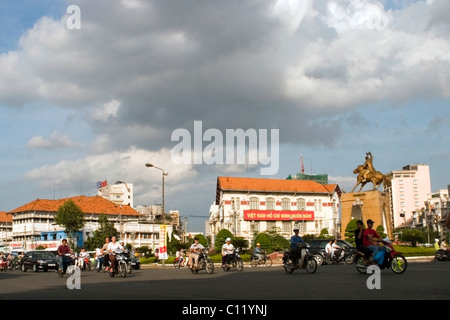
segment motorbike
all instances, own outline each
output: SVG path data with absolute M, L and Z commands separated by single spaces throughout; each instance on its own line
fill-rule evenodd
M 243 271 L 244 263 L 243 265 L 243 260 L 240 256 L 238 250 L 234 250 L 234 252 L 233 253 L 229 255 L 228 260 L 230 260 L 226 264 L 222 266 L 222 268 L 224 271 L 228 271 L 234 269 L 238 271 Z
M 2 271 L 6 272 L 8 268 L 8 264 L 6 259 L 0 259 L 0 271 Z
M 82 271 L 86 271 L 84 270 L 90 271 L 91 269 L 91 262 L 89 258 L 87 257 L 86 257 L 82 259 L 79 259 L 78 264 L 79 262 L 79 266 Z
M 435 255 L 433 261 L 433 262 L 440 261 L 448 261 L 450 258 L 446 250 L 442 249 L 439 249 L 435 251 Z
M 356 256 L 355 250 L 350 250 L 340 248 L 342 249 L 336 249 L 332 257 L 328 253 L 324 253 L 324 259 L 323 264 L 328 264 L 339 263 L 343 262 L 349 265 L 353 263 Z
M 382 269 L 390 269 L 396 274 L 401 274 L 405 272 L 407 268 L 407 261 L 405 257 L 400 253 L 395 250 L 390 239 L 386 238 L 381 241 L 382 245 L 379 251 L 384 252 L 384 257 L 381 264 L 374 260 L 365 261 L 364 257 L 364 253 L 357 249 L 356 265 L 356 269 L 362 274 L 366 274 L 367 268 L 371 265 L 375 265 Z
M 109 253 L 109 255 L 114 255 L 116 259 L 115 267 L 114 269 L 110 267 L 108 272 L 110 276 L 111 277 L 115 277 L 116 274 L 120 274 L 121 277 L 125 278 L 128 272 L 127 267 L 126 258 L 123 250 L 118 249 L 113 252 Z
M 214 271 L 214 265 L 213 261 L 209 258 L 209 255 L 207 250 L 205 247 L 199 254 L 198 264 L 198 268 L 191 268 L 191 272 L 194 274 L 198 274 L 199 271 L 204 270 L 209 274 L 212 274 Z
M 299 258 L 294 257 L 294 250 L 285 250 L 283 253 L 283 267 L 286 273 L 293 273 L 293 271 L 299 269 L 303 269 L 307 271 L 307 273 L 315 273 L 317 269 L 317 261 L 314 255 L 310 254 L 309 250 L 305 246 L 301 245 L 295 250 L 300 250 L 301 255 L 296 255 L 301 257 Z
M 252 267 L 255 267 L 259 265 L 264 265 L 268 267 L 272 266 L 272 260 L 269 256 L 268 257 L 264 251 L 263 254 L 262 252 L 263 256 L 260 260 L 256 254 L 255 256 L 255 254 L 250 257 L 250 263 Z
M 19 260 L 18 258 L 14 258 L 16 259 L 11 260 L 8 265 L 8 269 L 12 271 L 13 270 L 18 270 L 20 269 Z
M 186 266 L 186 262 L 188 260 L 183 256 L 179 256 L 181 257 L 176 257 L 173 264 L 174 264 L 174 268 L 178 269 L 182 267 L 185 267 Z
M 67 253 L 62 257 L 63 265 L 62 270 L 59 270 L 59 267 L 58 270 L 58 276 L 62 278 L 67 272 L 67 271 L 69 268 L 69 266 L 75 265 L 75 261 L 73 256 L 69 253 Z
M 95 265 L 95 269 L 98 271 L 96 272 L 105 271 L 105 264 L 104 262 L 105 258 L 104 256 L 101 256 L 97 257 Z

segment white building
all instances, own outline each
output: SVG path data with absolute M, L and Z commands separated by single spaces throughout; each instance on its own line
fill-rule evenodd
M 429 166 L 424 164 L 406 165 L 400 170 L 389 173 L 391 180 L 392 203 L 391 207 L 393 219 L 394 228 L 407 227 L 412 227 L 415 218 L 417 218 L 418 212 L 422 211 L 428 198 L 431 193 L 431 184 Z M 404 217 L 400 216 L 404 213 Z
M 105 199 L 113 202 L 118 205 L 126 205 L 134 208 L 133 193 L 133 184 L 120 181 L 116 181 L 116 183 L 112 185 L 106 185 L 98 188 L 97 194 Z
M 329 233 L 338 236 L 340 220 L 339 208 L 341 191 L 337 184 L 324 185 L 308 180 L 295 180 L 229 177 L 217 177 L 216 200 L 210 209 L 209 220 L 209 226 L 207 234 L 211 236 L 213 244 L 215 235 L 222 229 L 227 229 L 236 236 L 243 237 L 251 241 L 256 233 L 267 231 L 277 230 L 288 239 L 292 236 L 293 225 L 298 225 L 300 229 L 300 235 L 309 234 L 319 234 L 323 228 L 327 228 Z

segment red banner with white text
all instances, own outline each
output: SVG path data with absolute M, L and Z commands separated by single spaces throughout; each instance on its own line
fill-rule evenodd
M 314 211 L 287 211 L 265 210 L 244 210 L 244 220 L 259 220 L 278 221 L 282 220 L 287 221 L 314 221 Z

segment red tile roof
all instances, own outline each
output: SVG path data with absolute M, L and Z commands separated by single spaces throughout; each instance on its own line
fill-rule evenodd
M 85 214 L 106 214 L 117 215 L 119 214 L 127 216 L 137 216 L 140 214 L 134 209 L 127 205 L 120 206 L 110 201 L 99 196 L 87 197 L 87 195 L 54 200 L 42 199 L 37 199 L 13 210 L 8 214 L 21 212 L 34 211 L 57 212 L 59 207 L 64 204 L 64 202 L 70 199 L 77 205 L 78 205 Z
M 249 191 L 272 192 L 288 192 L 311 193 L 332 193 L 339 186 L 336 184 L 323 185 L 317 182 L 310 180 L 297 180 L 279 179 L 257 178 L 226 177 L 218 177 L 217 184 L 218 189 L 233 191 Z
M 0 211 L 0 222 L 11 222 L 12 224 L 12 216 L 7 214 L 6 212 Z

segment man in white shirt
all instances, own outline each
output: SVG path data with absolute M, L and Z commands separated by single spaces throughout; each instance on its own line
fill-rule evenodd
M 234 254 L 235 250 L 235 248 L 231 243 L 231 239 L 229 238 L 227 238 L 225 243 L 223 244 L 221 254 L 222 252 L 222 267 L 226 266 L 225 265 L 225 264 L 229 264 L 229 260 L 232 254 Z
M 330 259 L 332 259 L 334 252 L 334 248 L 332 246 L 333 241 L 331 240 L 330 239 L 325 248 L 325 252 L 328 256 L 329 254 Z
M 194 242 L 191 246 L 189 252 L 190 252 L 189 257 L 189 264 L 190 264 L 189 268 L 194 268 L 198 269 L 198 261 L 200 252 L 204 249 L 204 246 L 203 245 L 199 243 L 199 239 L 198 237 L 194 237 Z

